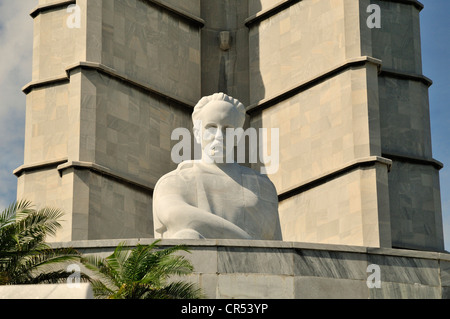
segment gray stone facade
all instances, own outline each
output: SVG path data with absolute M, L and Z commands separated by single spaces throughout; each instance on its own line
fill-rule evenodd
M 194 283 L 201 287 L 207 298 L 216 299 L 230 298 L 245 299 L 314 299 L 318 298 L 333 299 L 445 299 L 449 298 L 450 280 L 450 257 L 448 253 L 426 252 L 385 248 L 374 248 L 357 246 L 268 241 L 228 240 L 171 240 L 165 239 L 158 246 L 169 247 L 182 243 L 189 247 L 190 253 L 182 253 L 192 262 L 195 272 L 191 276 L 179 278 Z M 108 257 L 122 240 L 102 240 L 98 241 L 84 241 L 53 244 L 54 247 L 73 247 L 86 255 Z M 138 244 L 146 245 L 154 242 L 150 239 L 130 240 L 125 241 L 130 249 Z M 376 281 L 370 276 L 375 274 L 370 265 L 378 266 L 380 286 L 371 285 Z
M 171 130 L 180 127 L 191 128 L 191 109 L 203 95 L 222 91 L 240 100 L 247 106 L 249 128 L 280 128 L 280 169 L 269 176 L 278 190 L 280 218 L 284 241 L 440 251 L 444 248 L 438 171 L 443 165 L 432 158 L 428 89 L 431 81 L 422 75 L 419 16 L 423 7 L 417 0 L 246 0 L 215 1 L 205 0 L 176 1 L 172 0 L 41 0 L 31 15 L 35 22 L 32 82 L 24 88 L 27 99 L 24 165 L 14 171 L 18 178 L 18 198 L 26 198 L 38 205 L 57 206 L 67 213 L 63 230 L 54 241 L 92 240 L 122 238 L 153 238 L 152 191 L 159 178 L 176 167 L 169 155 L 176 141 L 171 141 Z M 366 26 L 367 8 L 372 2 L 381 6 L 382 27 L 371 29 Z M 66 22 L 70 14 L 66 9 L 71 3 L 80 6 L 81 28 L 69 28 Z M 228 51 L 220 50 L 218 34 L 223 31 L 231 32 L 231 45 Z M 308 286 L 308 278 L 297 280 Z M 262 163 L 250 164 L 256 170 Z

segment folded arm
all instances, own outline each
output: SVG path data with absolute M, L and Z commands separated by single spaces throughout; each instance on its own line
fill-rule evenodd
M 192 239 L 197 233 L 199 238 L 214 238 L 218 239 L 222 238 L 231 239 L 251 239 L 250 235 L 239 227 L 225 219 L 214 214 L 189 204 L 183 195 L 183 191 L 176 192 L 174 188 L 164 184 L 159 186 L 157 191 L 154 195 L 154 215 L 162 225 L 165 231 L 162 236 L 165 238 L 178 238 L 185 237 L 181 234 L 191 234 Z

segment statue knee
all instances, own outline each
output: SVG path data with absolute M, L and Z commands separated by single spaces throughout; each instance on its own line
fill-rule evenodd
M 171 237 L 171 238 L 178 239 L 204 239 L 204 236 L 203 236 L 198 232 L 192 229 L 185 229 L 180 231 L 179 231 L 172 236 Z

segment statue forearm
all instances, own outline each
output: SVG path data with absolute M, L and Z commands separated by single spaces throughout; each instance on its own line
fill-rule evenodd
M 194 230 L 204 237 L 207 238 L 234 238 L 251 239 L 250 235 L 240 228 L 227 220 L 211 213 L 185 203 L 176 203 L 176 202 L 169 205 L 165 205 L 165 210 L 159 210 L 158 217 L 162 224 L 167 228 L 167 232 L 172 235 L 185 230 Z M 218 230 L 220 230 L 221 236 L 218 236 Z

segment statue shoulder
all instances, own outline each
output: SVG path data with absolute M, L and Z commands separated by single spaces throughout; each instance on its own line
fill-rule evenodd
M 162 176 L 158 181 L 155 186 L 155 192 L 158 190 L 164 189 L 164 191 L 169 188 L 170 189 L 178 189 L 187 185 L 195 178 L 193 171 L 194 161 L 184 161 L 178 165 L 177 169 L 174 170 Z
M 277 191 L 273 183 L 268 176 L 260 173 L 250 168 L 241 165 L 241 171 L 243 178 L 247 180 L 246 183 L 248 186 L 253 181 L 257 180 L 257 185 L 258 183 L 260 193 L 263 198 L 269 201 L 278 202 L 278 196 Z
M 256 177 L 259 181 L 266 183 L 269 183 L 273 185 L 271 181 L 267 175 L 259 173 L 259 172 L 255 170 L 245 166 L 240 165 L 241 169 L 241 174 L 243 175 L 247 175 Z

